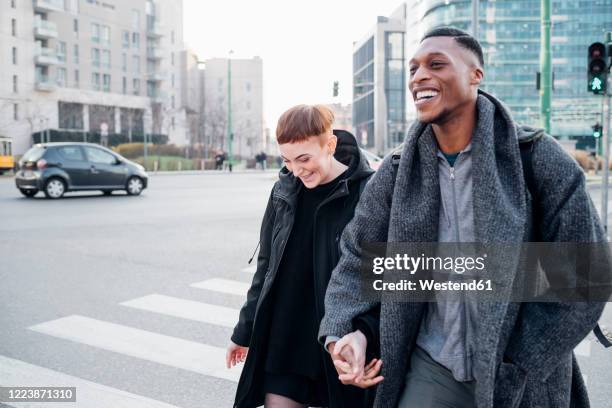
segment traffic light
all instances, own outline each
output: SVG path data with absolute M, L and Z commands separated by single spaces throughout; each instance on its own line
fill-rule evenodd
M 339 94 L 339 83 L 338 81 L 334 81 L 333 84 L 333 97 L 337 97 Z
M 588 91 L 597 94 L 604 94 L 606 89 L 607 72 L 608 68 L 606 62 L 606 47 L 600 42 L 595 42 L 590 45 L 588 49 Z
M 602 126 L 598 123 L 592 126 L 593 132 L 593 137 L 597 139 L 601 137 L 602 135 Z

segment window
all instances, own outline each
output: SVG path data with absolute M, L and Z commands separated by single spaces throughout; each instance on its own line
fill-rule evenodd
M 16 0 L 11 0 L 11 8 L 16 8 Z
M 111 154 L 98 148 L 86 146 L 84 148 L 86 152 L 87 157 L 90 162 L 101 164 L 106 164 L 111 165 L 116 163 L 115 157 Z
M 245 87 L 246 85 L 246 91 L 249 92 L 251 91 L 251 84 L 250 82 L 246 82 Z
M 127 94 L 127 79 L 128 78 L 124 77 L 122 79 L 122 92 L 123 94 Z
M 174 109 L 175 109 L 175 95 L 172 95 L 171 98 L 171 108 Z
M 111 78 L 109 74 L 104 74 L 103 77 L 103 91 L 108 92 L 110 92 L 111 84 Z
M 132 65 L 133 65 L 132 69 L 134 73 L 140 73 L 140 60 L 139 56 L 133 56 L 132 58 L 133 62 Z
M 108 26 L 101 26 L 101 43 L 105 45 L 111 44 L 110 43 L 110 27 Z
M 123 30 L 122 33 L 122 47 L 127 49 L 130 45 L 130 35 L 129 31 L 125 30 Z
M 140 80 L 138 79 L 133 79 L 133 94 L 136 95 L 140 95 Z
M 78 44 L 74 44 L 73 49 L 73 62 L 76 64 L 80 63 L 79 62 L 79 48 Z
M 172 130 L 175 130 L 175 119 L 173 116 L 171 119 L 171 124 Z
M 132 29 L 135 31 L 140 31 L 140 12 L 137 10 L 132 10 Z
M 66 69 L 64 68 L 57 68 L 56 73 L 56 81 L 59 86 L 64 87 L 66 84 Z
M 100 41 L 100 25 L 97 23 L 92 23 L 91 26 L 91 41 L 95 43 L 99 43 Z
M 109 50 L 102 50 L 101 55 L 102 68 L 110 69 L 111 65 L 111 54 Z
M 175 64 L 175 57 L 174 53 L 171 53 L 171 65 L 174 66 Z
M 13 92 L 16 93 L 18 92 L 18 77 L 17 75 L 13 75 Z
M 101 66 L 100 65 L 100 50 L 96 48 L 92 48 L 91 52 L 91 56 L 92 66 L 97 67 Z
M 12 63 L 15 65 L 17 65 L 17 49 L 16 47 L 12 47 Z
M 100 90 L 100 74 L 98 73 L 92 73 L 92 89 L 98 91 Z
M 174 87 L 175 85 L 175 77 L 174 73 L 172 73 L 171 78 L 171 86 Z
M 18 120 L 19 118 L 18 105 L 19 104 L 15 103 L 13 105 L 13 118 L 14 120 Z
M 83 104 L 75 103 L 63 102 L 59 101 L 58 104 L 58 124 L 60 129 L 84 129 Z M 74 146 L 70 146 L 70 148 L 74 148 Z
M 62 41 L 58 41 L 56 49 L 57 55 L 57 59 L 61 62 L 66 62 L 66 42 Z
M 76 19 L 73 19 L 73 31 L 75 38 L 78 38 L 79 26 L 78 19 L 74 18 Z
M 171 32 L 171 44 L 174 44 L 175 42 L 175 32 L 173 29 Z
M 138 50 L 139 49 L 140 41 L 139 33 L 134 32 L 133 34 L 132 32 L 132 47 Z
M 75 70 L 74 73 L 74 84 L 77 89 L 80 85 L 79 86 L 80 79 L 79 70 Z
M 15 18 L 11 19 L 11 30 L 12 36 L 17 36 L 17 29 L 16 25 L 17 23 Z
M 127 72 L 127 55 L 128 54 L 124 53 L 122 55 L 122 70 L 123 72 Z
M 81 148 L 77 146 L 65 146 L 61 147 L 58 147 L 57 150 L 62 158 L 71 161 L 84 161 L 84 157 L 82 153 Z

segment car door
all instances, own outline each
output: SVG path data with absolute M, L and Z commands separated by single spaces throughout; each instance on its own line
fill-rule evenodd
M 59 165 L 69 176 L 72 186 L 77 187 L 86 186 L 89 172 L 88 165 L 83 151 L 79 145 L 66 145 L 64 146 L 59 146 L 52 149 L 55 154 L 54 157 L 56 157 Z
M 113 154 L 102 149 L 91 146 L 84 146 L 85 151 L 89 166 L 88 185 L 91 187 L 124 187 L 126 181 L 127 169 Z

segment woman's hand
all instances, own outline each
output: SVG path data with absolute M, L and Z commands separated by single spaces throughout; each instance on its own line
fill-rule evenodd
M 249 348 L 247 347 L 240 346 L 231 341 L 227 348 L 226 355 L 226 365 L 228 369 L 234 366 L 238 363 L 244 362 L 247 356 Z

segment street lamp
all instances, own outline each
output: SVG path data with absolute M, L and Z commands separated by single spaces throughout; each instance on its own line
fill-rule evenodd
M 228 113 L 227 117 L 228 123 L 227 129 L 228 145 L 228 168 L 230 172 L 232 172 L 233 160 L 232 148 L 233 142 L 232 119 L 231 93 L 231 57 L 233 53 L 233 50 L 230 50 L 228 60 Z

